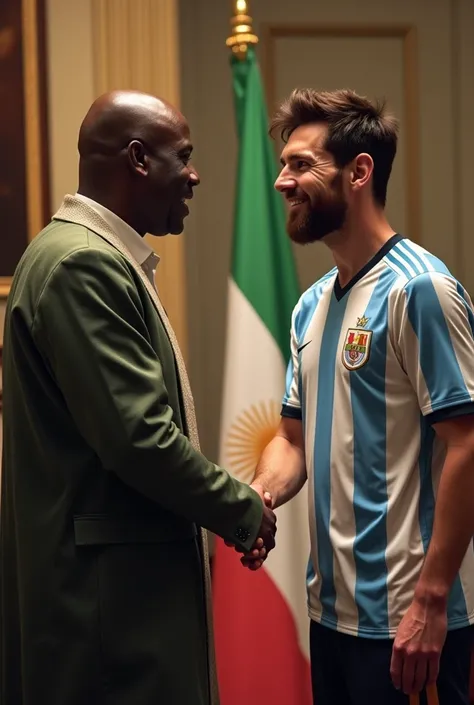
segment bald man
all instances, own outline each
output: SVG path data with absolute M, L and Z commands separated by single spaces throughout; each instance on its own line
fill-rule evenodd
M 79 134 L 80 170 L 78 194 L 66 198 L 50 224 L 31 242 L 15 273 L 6 315 L 4 355 L 4 459 L 2 477 L 0 565 L 1 604 L 0 705 L 213 705 L 217 704 L 208 605 L 208 565 L 203 526 L 246 552 L 262 555 L 274 546 L 275 518 L 258 493 L 206 459 L 199 451 L 191 392 L 178 345 L 153 284 L 157 258 L 143 239 L 145 232 L 157 236 L 182 232 L 190 198 L 200 179 L 190 161 L 192 149 L 186 118 L 166 102 L 136 92 L 118 92 L 98 98 L 85 118 Z

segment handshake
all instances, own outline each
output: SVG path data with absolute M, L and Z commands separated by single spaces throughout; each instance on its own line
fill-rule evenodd
M 240 560 L 243 565 L 251 570 L 258 570 L 262 565 L 269 553 L 275 546 L 275 535 L 277 530 L 276 523 L 276 516 L 272 509 L 272 498 L 270 494 L 264 491 L 263 487 L 257 483 L 252 483 L 251 486 L 260 496 L 263 504 L 263 512 L 261 524 L 257 539 L 249 552 L 243 554 Z M 243 552 L 232 543 L 225 541 L 227 546 L 234 547 L 237 552 Z

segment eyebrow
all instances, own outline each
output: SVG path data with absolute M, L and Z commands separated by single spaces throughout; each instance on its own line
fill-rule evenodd
M 284 166 L 289 162 L 294 161 L 299 159 L 307 161 L 314 159 L 315 155 L 311 152 L 293 152 L 284 156 L 282 153 L 280 160 L 281 165 Z

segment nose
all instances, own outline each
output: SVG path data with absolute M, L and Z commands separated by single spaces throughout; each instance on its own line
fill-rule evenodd
M 193 187 L 198 186 L 200 183 L 200 179 L 199 175 L 197 171 L 194 167 L 190 167 L 190 175 L 189 180 L 192 188 Z
M 278 191 L 282 193 L 288 190 L 295 189 L 297 185 L 296 180 L 288 172 L 285 166 L 281 171 L 275 182 L 274 187 Z

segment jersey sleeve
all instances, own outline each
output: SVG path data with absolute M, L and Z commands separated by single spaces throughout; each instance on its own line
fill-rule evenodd
M 474 412 L 474 316 L 472 302 L 467 294 L 455 279 L 445 273 L 427 272 L 414 278 L 405 284 L 399 309 L 399 336 L 398 343 L 402 364 L 417 395 L 421 413 L 433 423 L 453 415 Z
M 281 415 L 287 417 L 298 419 L 302 418 L 301 406 L 299 388 L 299 365 L 298 344 L 295 327 L 296 308 L 292 316 L 290 339 L 290 347 L 291 353 L 289 362 L 287 367 L 286 378 L 286 386 L 282 404 Z

